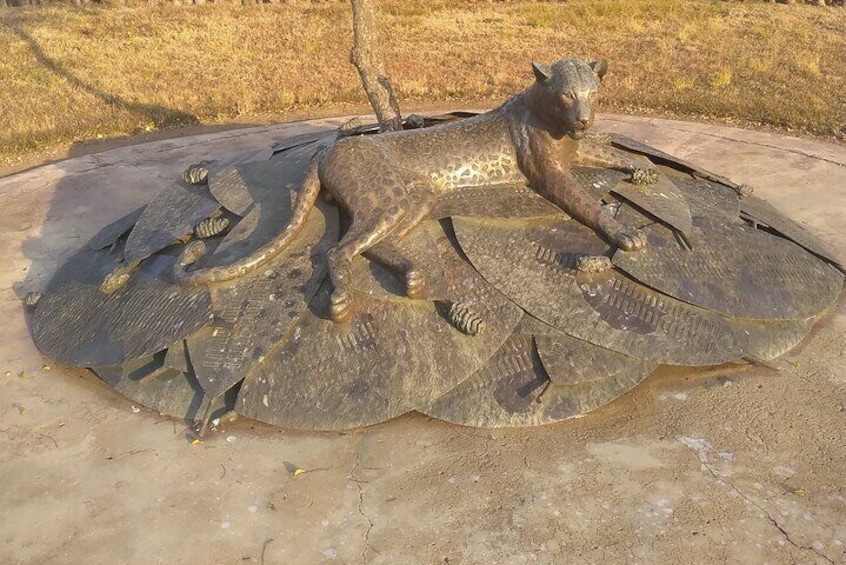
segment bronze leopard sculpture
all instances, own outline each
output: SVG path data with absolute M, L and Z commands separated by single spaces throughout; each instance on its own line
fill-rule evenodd
M 630 160 L 610 147 L 583 138 L 594 121 L 594 107 L 598 86 L 607 69 L 607 63 L 565 59 L 548 66 L 532 63 L 536 83 L 490 112 L 465 120 L 425 129 L 346 138 L 325 149 L 312 163 L 309 177 L 294 208 L 291 222 L 283 233 L 252 255 L 230 265 L 187 271 L 187 267 L 206 251 L 201 240 L 188 245 L 176 267 L 175 278 L 182 285 L 203 284 L 232 279 L 257 269 L 286 248 L 308 216 L 322 186 L 353 219 L 350 228 L 328 256 L 334 290 L 331 300 L 331 318 L 338 323 L 348 318 L 354 306 L 350 282 L 351 264 L 356 255 L 369 251 L 392 254 L 392 245 L 430 215 L 441 195 L 470 186 L 492 186 L 521 181 L 615 246 L 630 251 L 646 246 L 644 233 L 621 225 L 576 183 L 568 170 L 574 163 L 614 168 L 631 173 L 634 183 L 654 184 L 658 173 L 644 164 Z M 398 261 L 403 267 L 409 297 L 419 295 L 425 277 L 407 261 Z

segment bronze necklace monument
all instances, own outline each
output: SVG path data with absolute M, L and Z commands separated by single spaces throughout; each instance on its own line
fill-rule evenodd
M 570 59 L 534 67 L 534 84 L 487 114 L 408 118 L 404 131 L 376 134 L 368 127 L 346 127 L 328 135 L 299 136 L 262 153 L 194 166 L 150 203 L 105 228 L 57 272 L 41 294 L 27 296 L 33 338 L 43 354 L 69 365 L 88 367 L 113 388 L 134 401 L 171 416 L 204 422 L 228 410 L 279 426 L 320 430 L 339 430 L 375 424 L 412 411 L 468 426 L 503 427 L 545 424 L 585 414 L 631 390 L 660 365 L 704 366 L 728 363 L 768 363 L 797 345 L 841 294 L 843 265 L 822 243 L 742 186 L 629 138 L 591 133 L 594 99 L 607 64 Z

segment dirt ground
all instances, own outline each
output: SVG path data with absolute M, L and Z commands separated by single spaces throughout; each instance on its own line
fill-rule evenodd
M 846 564 L 846 310 L 841 306 L 799 349 L 780 361 L 780 373 L 756 367 L 701 371 L 661 370 L 625 397 L 586 417 L 541 428 L 493 431 L 464 428 L 413 415 L 352 433 L 307 433 L 271 428 L 243 419 L 218 425 L 200 444 L 191 445 L 185 424 L 132 405 L 85 372 L 56 366 L 39 355 L 30 341 L 19 297 L 40 287 L 55 267 L 106 222 L 144 202 L 190 162 L 255 147 L 313 128 L 331 127 L 342 119 L 229 131 L 113 149 L 0 178 L 0 318 L 4 323 L 0 352 L 0 563 L 113 565 L 117 564 L 448 563 L 673 563 Z M 711 125 L 604 116 L 598 128 L 634 136 L 756 188 L 758 192 L 843 252 L 846 248 L 842 219 L 846 200 L 846 148 Z

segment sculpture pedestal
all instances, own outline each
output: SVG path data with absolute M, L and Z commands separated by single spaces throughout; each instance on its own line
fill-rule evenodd
M 698 559 L 743 561 L 750 554 L 775 563 L 814 559 L 811 550 L 794 547 L 752 503 L 767 510 L 800 546 L 821 542 L 822 552 L 835 562 L 842 557 L 842 502 L 836 498 L 842 484 L 845 437 L 842 410 L 846 380 L 841 354 L 846 344 L 846 317 L 840 309 L 822 325 L 807 345 L 788 359 L 797 367 L 776 373 L 752 368 L 741 375 L 652 379 L 618 402 L 569 424 L 527 430 L 471 431 L 413 416 L 353 434 L 307 434 L 275 430 L 244 421 L 222 424 L 198 447 L 183 441 L 184 425 L 131 409 L 132 404 L 83 371 L 66 371 L 39 356 L 30 340 L 18 295 L 32 289 L 19 283 L 47 276 L 104 224 L 150 199 L 165 181 L 202 157 L 230 154 L 234 142 L 246 144 L 252 137 L 230 133 L 130 148 L 51 165 L 0 180 L 0 253 L 3 257 L 0 312 L 6 325 L 0 351 L 4 406 L 0 419 L 6 458 L 1 469 L 15 484 L 0 494 L 0 502 L 15 519 L 3 527 L 9 558 L 26 561 L 104 563 L 113 561 L 114 547 L 127 547 L 127 560 L 176 562 L 258 560 L 266 539 L 265 561 L 313 562 L 333 556 L 353 562 L 365 551 L 391 561 L 496 560 L 506 555 L 537 555 L 538 559 L 599 561 L 604 557 L 593 546 L 624 561 L 629 552 L 651 562 L 671 562 L 682 548 L 693 548 Z M 842 252 L 846 247 L 841 220 L 846 194 L 846 156 L 843 147 L 712 126 L 627 118 L 600 121 L 597 127 L 637 138 L 757 188 L 756 194 L 782 208 Z M 254 147 L 264 147 L 292 130 L 262 128 Z M 284 467 L 287 460 L 309 471 L 292 482 Z

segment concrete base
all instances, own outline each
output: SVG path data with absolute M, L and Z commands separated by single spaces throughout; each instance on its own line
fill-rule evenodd
M 586 418 L 536 429 L 490 431 L 462 428 L 413 415 L 351 434 L 316 434 L 273 429 L 245 420 L 219 425 L 201 444 L 191 445 L 184 424 L 138 409 L 84 371 L 61 368 L 42 358 L 30 341 L 19 297 L 42 286 L 59 264 L 107 222 L 145 202 L 193 161 L 261 147 L 290 135 L 341 124 L 341 119 L 243 130 L 145 144 L 74 159 L 0 179 L 0 318 L 5 326 L 0 347 L 0 503 L 0 560 L 4 563 L 118 564 L 445 563 L 764 563 L 845 563 L 846 553 L 846 316 L 841 307 L 777 373 L 763 369 L 656 374 L 632 393 Z M 709 125 L 605 116 L 597 129 L 630 135 L 756 188 L 757 192 L 842 251 L 846 249 L 846 151 L 843 147 Z

